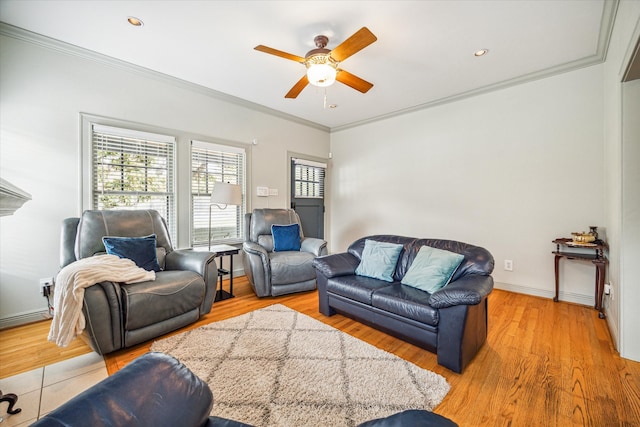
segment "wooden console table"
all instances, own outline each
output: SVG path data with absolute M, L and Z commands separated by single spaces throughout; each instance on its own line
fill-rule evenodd
M 571 260 L 576 260 L 589 261 L 594 264 L 596 268 L 595 285 L 595 304 L 594 308 L 599 311 L 599 318 L 605 318 L 602 301 L 603 300 L 604 284 L 606 273 L 606 266 L 608 261 L 604 254 L 604 250 L 608 248 L 607 244 L 601 240 L 597 240 L 593 243 L 576 243 L 570 238 L 558 238 L 552 241 L 556 244 L 556 251 L 551 252 L 555 255 L 555 297 L 552 299 L 557 303 L 559 292 L 559 265 L 560 259 L 565 258 Z M 593 249 L 595 253 L 581 253 L 570 250 L 575 248 L 586 249 Z

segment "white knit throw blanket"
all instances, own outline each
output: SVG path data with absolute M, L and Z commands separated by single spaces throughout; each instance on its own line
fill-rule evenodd
M 56 278 L 54 293 L 54 314 L 48 338 L 49 341 L 54 342 L 61 347 L 67 347 L 70 342 L 85 329 L 85 319 L 82 311 L 82 307 L 85 288 L 104 281 L 109 281 L 125 283 L 135 283 L 144 281 L 155 280 L 155 272 L 145 270 L 139 267 L 131 260 L 112 255 L 98 255 L 76 261 L 64 267 L 58 274 Z

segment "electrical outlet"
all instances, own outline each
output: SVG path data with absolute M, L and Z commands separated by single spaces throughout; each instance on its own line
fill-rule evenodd
M 54 278 L 52 277 L 48 277 L 50 278 L 43 278 L 39 280 L 40 290 L 41 295 L 45 296 L 45 297 L 51 294 L 52 287 L 54 283 Z
M 507 271 L 513 271 L 513 261 L 511 260 L 504 260 L 504 270 Z

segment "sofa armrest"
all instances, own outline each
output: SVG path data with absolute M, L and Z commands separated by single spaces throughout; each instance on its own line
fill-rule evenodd
M 349 253 L 340 253 L 317 258 L 313 261 L 313 265 L 316 269 L 317 273 L 321 274 L 327 278 L 349 275 L 353 275 L 360 262 L 355 256 Z
M 303 238 L 301 242 L 301 251 L 311 253 L 317 256 L 327 255 L 327 248 L 326 250 L 327 243 L 326 241 L 318 238 Z
M 213 402 L 213 397 L 208 385 L 175 358 L 161 353 L 147 353 L 132 362 L 116 373 L 81 393 L 36 422 L 34 426 L 106 425 L 192 426 L 201 426 L 207 423 Z
M 464 276 L 435 292 L 430 296 L 429 303 L 432 307 L 437 309 L 455 306 L 456 305 L 474 305 L 479 304 L 482 300 L 490 294 L 493 288 L 493 279 L 491 276 L 479 275 Z

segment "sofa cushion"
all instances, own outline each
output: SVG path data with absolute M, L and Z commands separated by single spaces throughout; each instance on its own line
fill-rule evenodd
M 339 295 L 349 299 L 354 300 L 371 306 L 372 296 L 375 291 L 390 286 L 390 283 L 364 276 L 350 275 L 331 278 L 327 282 L 327 292 Z
M 200 306 L 205 294 L 205 285 L 202 276 L 192 271 L 176 271 L 157 272 L 155 281 L 149 281 L 132 284 L 127 284 L 122 286 L 123 321 L 125 330 L 133 330 L 161 322 L 188 312 Z
M 142 237 L 118 237 L 106 236 L 102 238 L 107 254 L 115 255 L 121 258 L 126 258 L 134 261 L 137 266 L 148 271 L 153 271 L 157 272 L 161 271 L 157 258 L 156 247 L 156 234 Z
M 283 252 L 273 252 L 269 253 L 271 273 L 271 285 L 283 285 L 306 281 L 315 279 L 315 270 L 313 266 L 314 255 L 308 252 L 292 251 L 287 251 Z
M 396 283 L 374 291 L 372 295 L 371 305 L 382 310 L 390 312 L 402 317 L 411 319 L 426 324 L 437 327 L 439 320 L 438 310 L 430 306 L 428 302 L 430 297 L 428 293 L 419 289 Z
M 448 284 L 452 276 L 463 260 L 464 256 L 460 254 L 428 246 L 422 246 L 402 280 L 401 283 L 407 285 L 432 293 L 442 288 Z
M 388 282 L 392 282 L 394 273 L 398 259 L 403 248 L 403 245 L 394 243 L 380 242 L 373 240 L 366 240 L 360 263 L 355 271 L 356 275 L 364 276 L 379 279 Z
M 272 225 L 271 229 L 273 238 L 274 251 L 278 252 L 287 251 L 299 251 L 301 246 L 300 231 L 300 226 L 296 222 L 295 224 L 283 225 Z
M 451 280 L 453 282 L 464 276 L 471 275 L 490 275 L 494 268 L 494 260 L 490 253 L 484 248 L 461 242 L 449 240 L 435 239 L 418 239 L 412 244 L 410 249 L 406 250 L 410 263 L 421 247 L 425 245 L 457 253 L 464 255 L 464 260 L 455 272 Z

